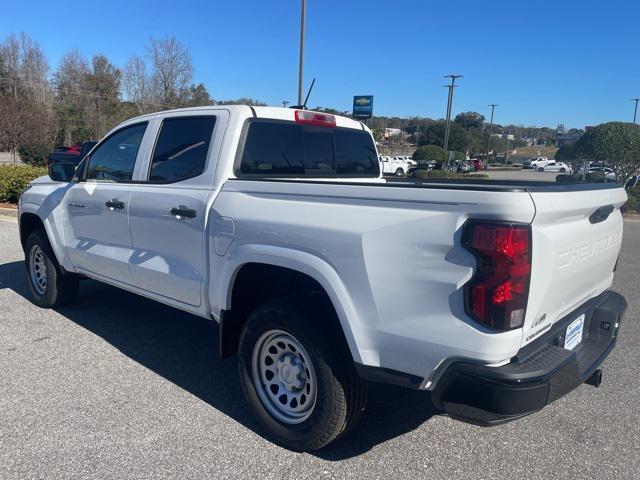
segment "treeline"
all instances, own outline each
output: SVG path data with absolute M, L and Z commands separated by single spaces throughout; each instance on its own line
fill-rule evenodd
M 193 64 L 188 48 L 177 39 L 170 37 L 150 39 L 143 55 L 135 55 L 122 67 L 112 63 L 106 55 L 96 54 L 91 59 L 84 56 L 75 48 L 64 54 L 53 73 L 42 47 L 25 33 L 10 35 L 0 42 L 0 150 L 6 150 L 30 163 L 42 163 L 54 146 L 75 144 L 85 141 L 98 139 L 121 121 L 137 115 L 173 108 L 235 103 L 262 104 L 250 98 L 219 101 L 214 100 L 203 84 L 193 82 Z
M 450 127 L 449 150 L 463 152 L 475 155 L 486 153 L 489 146 L 489 134 L 513 135 L 514 140 L 510 141 L 506 138 L 492 137 L 490 149 L 494 152 L 503 152 L 509 149 L 521 147 L 527 144 L 546 146 L 555 144 L 556 132 L 553 128 L 516 125 L 489 124 L 481 113 L 474 112 L 464 112 L 457 115 L 453 120 Z M 436 119 L 421 117 L 400 118 L 394 117 L 375 116 L 367 121 L 367 125 L 371 128 L 377 141 L 383 143 L 388 142 L 392 146 L 408 141 L 416 146 L 435 145 L 443 148 L 446 124 L 444 119 Z M 408 138 L 403 136 L 384 138 L 385 128 L 397 128 L 408 134 Z M 340 112 L 330 108 L 316 107 L 318 109 L 332 113 L 349 115 L 349 112 Z

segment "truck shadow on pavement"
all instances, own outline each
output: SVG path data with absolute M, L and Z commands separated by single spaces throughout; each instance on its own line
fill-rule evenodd
M 187 391 L 263 437 L 263 432 L 247 408 L 239 382 L 235 357 L 223 360 L 218 357 L 218 328 L 216 323 L 92 280 L 81 281 L 80 291 L 76 303 L 57 310 L 59 314 L 103 339 L 128 357 Z M 360 422 L 348 435 L 314 454 L 323 459 L 335 461 L 357 456 L 386 441 L 414 430 L 435 414 L 429 393 L 387 385 L 371 383 L 368 407 Z M 0 264 L 0 289 L 9 289 L 30 300 L 23 261 Z

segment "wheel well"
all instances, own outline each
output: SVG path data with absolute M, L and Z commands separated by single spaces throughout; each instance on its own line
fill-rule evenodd
M 34 231 L 40 229 L 44 231 L 46 230 L 42 221 L 36 214 L 30 213 L 23 213 L 20 218 L 20 241 L 24 249 L 28 236 Z
M 308 275 L 292 269 L 268 264 L 256 263 L 250 263 L 242 266 L 236 275 L 233 284 L 230 309 L 222 311 L 220 319 L 220 356 L 224 358 L 237 353 L 238 344 L 243 325 L 252 311 L 260 305 L 272 300 L 293 295 L 307 295 L 320 296 L 326 298 L 327 306 L 335 313 L 335 309 L 323 287 L 314 279 Z M 336 333 L 342 337 L 347 345 L 344 333 L 339 322 L 337 315 L 328 315 L 327 328 L 336 328 Z

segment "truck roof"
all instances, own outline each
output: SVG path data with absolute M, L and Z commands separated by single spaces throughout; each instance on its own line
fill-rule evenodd
M 217 105 L 213 106 L 189 107 L 156 112 L 135 117 L 128 120 L 124 123 L 134 122 L 142 119 L 149 120 L 155 118 L 160 118 L 174 114 L 191 112 L 196 113 L 212 112 L 222 110 L 249 117 L 289 121 L 295 121 L 295 111 L 300 109 L 291 108 L 262 106 L 234 105 Z M 349 128 L 370 131 L 368 127 L 361 122 L 344 116 L 330 114 L 336 118 L 336 127 Z M 317 112 L 325 114 L 325 112 Z

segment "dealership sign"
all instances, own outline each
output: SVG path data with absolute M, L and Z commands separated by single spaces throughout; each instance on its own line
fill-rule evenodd
M 352 117 L 359 119 L 366 119 L 371 118 L 373 110 L 373 96 L 368 95 L 364 96 L 354 96 L 353 106 L 353 110 Z

